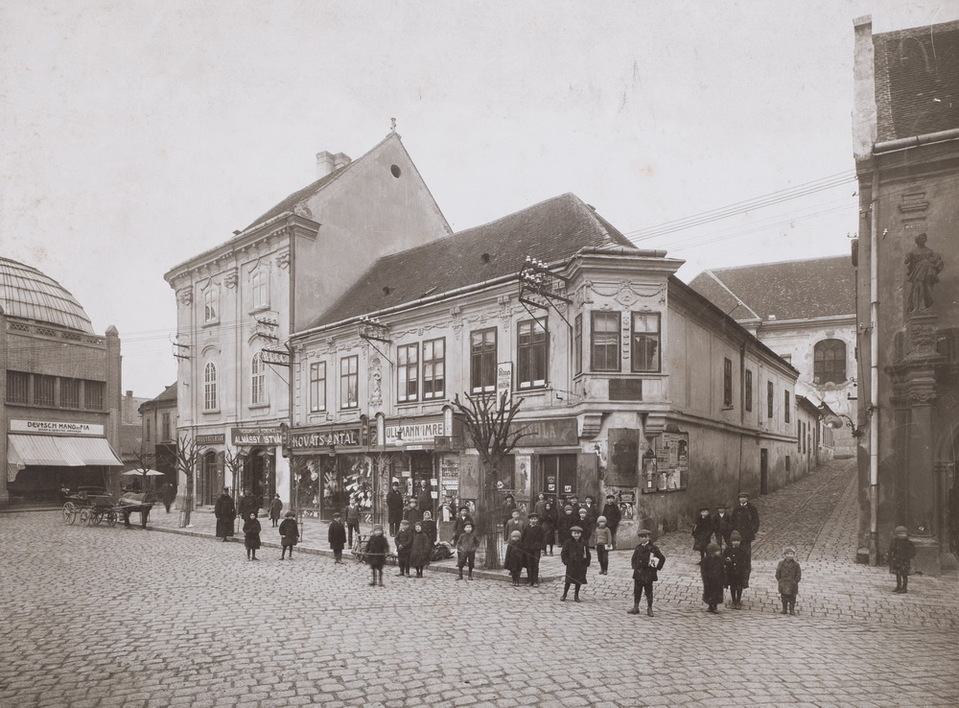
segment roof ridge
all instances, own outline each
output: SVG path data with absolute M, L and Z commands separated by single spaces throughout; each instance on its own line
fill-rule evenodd
M 756 311 L 740 297 L 734 292 L 711 270 L 702 271 L 713 279 L 723 289 L 731 295 L 736 301 L 738 305 L 742 305 L 754 315 L 758 319 L 762 319 Z M 726 314 L 731 316 L 731 312 L 735 310 L 735 309 Z
M 750 269 L 794 263 L 808 263 L 816 261 L 839 260 L 844 260 L 850 257 L 846 254 L 839 254 L 832 256 L 822 256 L 814 258 L 800 259 L 794 259 L 778 261 L 773 261 L 749 264 L 745 264 L 737 266 L 730 266 L 708 269 L 709 272 L 722 272 L 735 270 Z M 707 273 L 707 270 L 702 271 Z

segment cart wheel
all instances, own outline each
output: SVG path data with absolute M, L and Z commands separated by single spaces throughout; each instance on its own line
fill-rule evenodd
M 107 512 L 106 521 L 109 527 L 114 527 L 116 524 L 118 519 L 118 515 L 116 511 L 110 510 L 112 511 Z
M 92 526 L 92 520 L 93 515 L 90 509 L 83 509 L 80 513 L 80 521 L 81 525 L 86 526 Z
M 67 518 L 67 523 L 71 525 L 75 524 L 80 513 L 78 509 L 74 508 L 71 512 L 68 519 Z
M 68 501 L 63 506 L 62 511 L 63 519 L 65 523 L 69 524 L 73 523 L 73 519 L 76 513 L 76 508 L 73 503 Z
M 98 525 L 104 520 L 104 516 L 103 512 L 94 512 L 91 517 L 93 525 Z

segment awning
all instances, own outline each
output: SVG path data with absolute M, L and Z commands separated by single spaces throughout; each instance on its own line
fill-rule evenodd
M 8 434 L 8 468 L 30 466 L 67 466 L 71 467 L 90 466 L 114 466 L 119 467 L 123 464 L 118 458 L 105 438 L 91 437 L 69 437 L 38 435 L 24 435 Z

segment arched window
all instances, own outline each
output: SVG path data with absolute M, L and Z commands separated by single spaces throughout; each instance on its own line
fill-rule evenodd
M 843 383 L 847 380 L 846 369 L 846 344 L 842 340 L 828 339 L 816 343 L 814 351 L 814 379 L 816 383 Z
M 204 410 L 210 411 L 218 409 L 217 394 L 217 370 L 216 366 L 213 362 L 209 362 L 205 365 L 204 372 Z
M 258 352 L 253 356 L 251 364 L 251 405 L 261 405 L 266 403 L 265 390 L 265 365 L 262 360 L 261 353 Z

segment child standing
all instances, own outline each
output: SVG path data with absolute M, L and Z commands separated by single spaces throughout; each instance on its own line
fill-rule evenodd
M 692 530 L 692 535 L 694 539 L 693 549 L 700 552 L 700 564 L 706 556 L 708 545 L 714 532 L 714 523 L 710 516 L 708 508 L 704 507 L 699 510 L 700 515 L 695 524 Z
M 475 561 L 475 554 L 478 547 L 478 540 L 476 536 L 473 532 L 473 526 L 472 522 L 465 522 L 463 529 L 457 539 L 457 565 L 459 572 L 458 580 L 463 580 L 463 570 L 464 566 L 468 566 L 469 580 L 473 580 L 473 572 Z
M 273 528 L 278 526 L 278 525 L 283 505 L 279 494 L 275 494 L 270 504 L 270 516 Z
M 413 531 L 409 522 L 404 520 L 399 523 L 399 530 L 394 537 L 396 546 L 397 558 L 399 569 L 397 576 L 401 576 L 409 577 L 410 573 L 410 556 L 412 548 L 413 536 Z
M 893 592 L 903 594 L 907 593 L 908 581 L 911 564 L 911 560 L 915 555 L 915 547 L 913 543 L 908 537 L 908 529 L 903 526 L 897 526 L 894 531 L 895 536 L 891 542 L 888 554 L 890 566 L 890 572 L 896 574 L 897 586 Z
M 329 524 L 328 537 L 329 544 L 334 553 L 335 563 L 339 564 L 342 563 L 342 551 L 347 539 L 345 527 L 341 520 L 341 516 L 340 512 L 335 512 L 333 516 L 333 521 Z
M 422 522 L 423 532 L 426 534 L 430 541 L 430 547 L 434 546 L 437 540 L 437 527 L 436 522 L 433 520 L 431 511 L 424 511 Z
M 719 545 L 721 549 L 730 544 L 730 537 L 732 530 L 730 518 L 724 505 L 719 505 L 717 509 L 715 516 L 713 517 L 714 533 L 715 542 Z
M 524 564 L 523 552 L 520 547 L 520 543 L 522 536 L 522 532 L 518 530 L 512 530 L 506 549 L 504 563 L 504 568 L 509 571 L 512 581 L 512 586 L 517 587 L 520 585 L 519 580 Z
M 781 614 L 795 615 L 795 603 L 798 592 L 798 585 L 801 579 L 801 566 L 795 558 L 795 549 L 788 547 L 784 549 L 784 558 L 779 564 L 776 571 L 776 578 L 778 582 L 778 589 L 781 596 L 782 606 Z
M 627 614 L 639 615 L 639 602 L 645 592 L 647 600 L 647 615 L 653 617 L 653 583 L 658 580 L 658 572 L 663 566 L 665 562 L 665 557 L 659 549 L 650 542 L 650 532 L 646 529 L 640 529 L 637 533 L 639 543 L 634 551 L 631 561 L 634 581 L 634 606 Z
M 260 539 L 261 525 L 256 516 L 256 513 L 250 513 L 243 526 L 245 544 L 248 560 L 257 560 L 256 555 L 256 550 L 259 549 L 261 544 Z
M 536 587 L 539 583 L 539 573 L 540 557 L 546 538 L 543 528 L 539 523 L 539 515 L 533 512 L 528 519 L 528 525 L 522 535 L 520 546 L 527 570 L 527 574 L 530 587 Z
M 609 548 L 612 546 L 613 536 L 611 529 L 607 526 L 607 520 L 605 516 L 599 516 L 597 520 L 597 526 L 595 532 L 595 543 L 598 561 L 599 561 L 601 575 L 607 575 Z
M 746 552 L 741 546 L 741 537 L 738 531 L 733 531 L 729 537 L 729 544 L 724 553 L 726 583 L 730 590 L 733 609 L 742 609 L 741 599 L 743 589 L 748 586 L 748 574 L 749 560 Z
M 564 542 L 561 552 L 561 559 L 566 567 L 564 591 L 560 601 L 566 601 L 570 586 L 574 585 L 574 602 L 580 602 L 579 594 L 581 586 L 587 583 L 586 573 L 591 561 L 591 555 L 588 547 L 583 539 L 583 528 L 577 525 L 570 528 L 570 538 Z
M 432 547 L 430 539 L 424 529 L 421 521 L 417 521 L 414 525 L 414 531 L 410 554 L 410 564 L 416 571 L 416 578 L 423 578 L 423 568 L 429 564 Z
M 289 550 L 289 557 L 292 561 L 292 550 L 298 541 L 299 535 L 298 526 L 294 512 L 291 510 L 286 512 L 284 520 L 279 524 L 279 533 L 281 537 L 281 544 L 282 548 L 281 555 L 281 561 L 286 555 Z
M 383 534 L 383 528 L 381 524 L 375 524 L 365 550 L 367 561 L 371 567 L 372 575 L 370 586 L 383 586 L 383 569 L 386 557 L 389 551 L 389 544 L 386 538 Z
M 346 523 L 348 531 L 348 545 L 352 550 L 354 542 L 354 534 L 359 537 L 360 533 L 360 510 L 358 497 L 354 496 L 351 501 L 346 513 Z
M 720 547 L 714 543 L 709 543 L 706 548 L 704 557 L 701 562 L 701 574 L 703 585 L 703 602 L 708 605 L 708 613 L 718 613 L 717 606 L 723 602 L 725 579 L 724 561 L 720 554 Z

